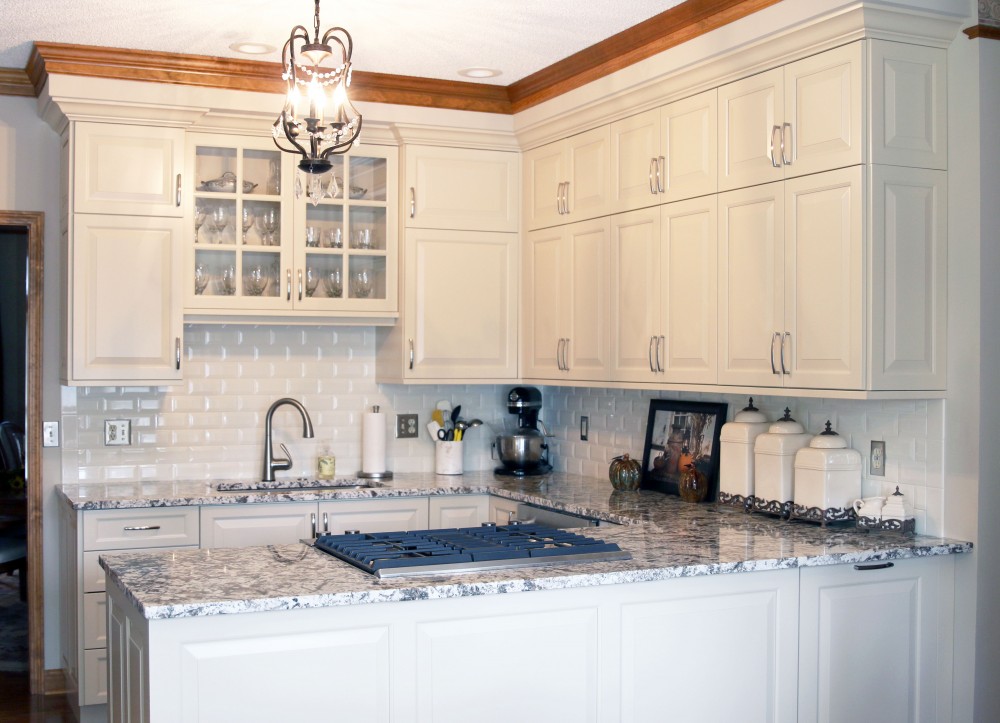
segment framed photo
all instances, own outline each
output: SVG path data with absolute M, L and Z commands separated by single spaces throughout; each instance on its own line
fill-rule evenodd
M 721 427 L 726 421 L 728 405 L 724 403 L 691 402 L 675 400 L 652 400 L 650 404 L 642 466 L 643 470 L 641 488 L 675 495 L 679 495 L 679 481 L 687 465 L 693 465 L 709 479 L 709 490 L 706 501 L 715 501 L 718 491 L 719 456 Z

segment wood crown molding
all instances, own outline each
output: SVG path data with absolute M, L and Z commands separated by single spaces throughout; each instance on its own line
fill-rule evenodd
M 688 0 L 670 9 L 510 85 L 504 86 L 354 71 L 352 83 L 352 98 L 363 101 L 511 115 L 574 89 L 779 2 L 775 0 Z M 60 74 L 209 87 L 280 94 L 284 92 L 280 63 L 55 43 L 36 41 L 24 72 L 12 69 L 7 72 L 19 78 L 11 93 L 0 74 L 0 94 L 40 94 L 49 74 Z M 29 80 L 32 93 L 23 84 L 25 74 Z
M 1000 40 L 1000 27 L 989 24 L 979 24 L 962 30 L 970 39 L 981 38 L 987 39 Z
M 21 96 L 25 96 L 32 97 L 36 96 L 36 92 L 32 84 L 26 71 L 12 68 L 0 68 L 0 95 Z

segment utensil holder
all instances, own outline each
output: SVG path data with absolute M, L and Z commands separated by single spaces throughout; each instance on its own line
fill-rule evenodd
M 435 441 L 435 473 L 446 475 L 458 475 L 463 473 L 463 446 L 461 441 L 439 441 Z

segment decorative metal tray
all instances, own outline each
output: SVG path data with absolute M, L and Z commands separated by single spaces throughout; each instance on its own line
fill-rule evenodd
M 820 524 L 821 526 L 851 524 L 855 524 L 856 514 L 854 508 L 828 508 L 808 507 L 797 504 L 792 504 L 789 519 L 806 521 Z
M 905 520 L 891 519 L 886 520 L 861 516 L 856 519 L 856 525 L 859 530 L 870 531 L 887 531 L 905 533 L 915 533 L 915 518 L 910 518 Z

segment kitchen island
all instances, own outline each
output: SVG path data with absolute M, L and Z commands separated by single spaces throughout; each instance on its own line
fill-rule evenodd
M 868 533 L 776 521 L 728 509 L 689 504 L 653 492 L 613 493 L 608 482 L 557 474 L 534 480 L 507 480 L 481 472 L 458 479 L 424 476 L 402 477 L 379 489 L 342 491 L 342 495 L 380 496 L 490 494 L 625 524 L 585 531 L 629 551 L 631 560 L 380 580 L 305 545 L 106 554 L 112 712 L 123 720 L 289 720 L 328 713 L 341 720 L 609 720 L 796 720 L 876 714 L 890 720 L 902 707 L 910 719 L 946 720 L 950 701 L 953 554 L 972 549 L 968 543 L 926 537 Z M 181 488 L 116 497 L 107 490 L 63 491 L 68 502 L 102 510 L 110 506 L 162 506 L 218 503 L 220 493 Z M 285 490 L 266 497 L 328 495 L 330 491 Z M 253 504 L 256 492 L 226 504 Z

